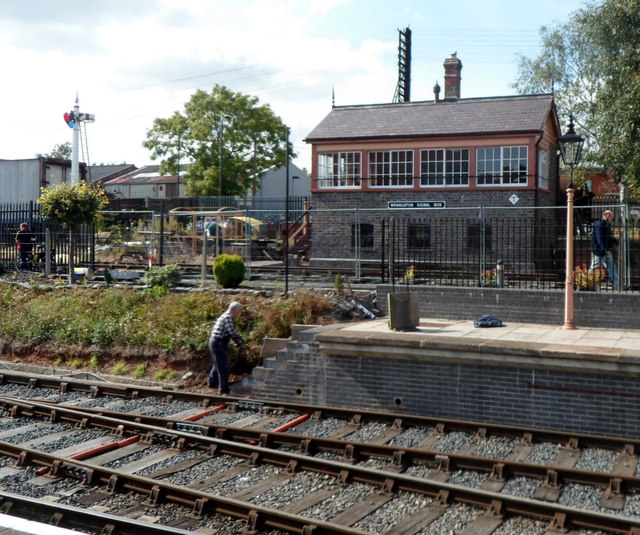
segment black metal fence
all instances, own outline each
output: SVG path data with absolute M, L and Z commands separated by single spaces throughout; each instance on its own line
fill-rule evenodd
M 16 234 L 23 222 L 27 224 L 35 239 L 33 246 L 34 261 L 32 267 L 38 270 L 44 271 L 47 263 L 46 251 L 49 251 L 49 265 L 52 273 L 68 273 L 69 241 L 69 231 L 56 223 L 45 221 L 41 218 L 40 207 L 35 201 L 25 203 L 10 203 L 0 204 L 0 265 L 6 270 L 12 271 L 18 268 L 18 251 L 16 241 Z M 94 263 L 95 225 L 77 227 L 75 235 L 75 263 L 79 266 L 89 266 Z
M 566 207 L 541 209 L 481 209 L 479 214 L 461 214 L 459 210 L 435 210 L 422 217 L 391 217 L 385 223 L 389 248 L 389 275 L 392 283 L 473 286 L 532 287 L 545 289 L 564 288 L 567 236 Z M 615 212 L 614 234 L 618 240 L 615 263 L 623 290 L 640 290 L 640 226 L 637 209 L 614 205 L 607 207 Z M 606 207 L 578 207 L 574 212 L 574 232 L 572 238 L 574 264 L 573 268 L 576 273 L 590 270 L 592 262 L 591 245 L 593 225 Z M 602 281 L 598 278 L 596 286 L 598 290 L 613 290 L 610 276 L 603 273 Z M 577 288 L 580 278 L 575 276 Z
M 380 267 L 381 280 L 389 278 L 392 283 L 470 286 L 500 286 L 518 288 L 563 288 L 565 279 L 566 237 L 566 208 L 512 208 L 430 209 L 405 215 L 400 212 L 376 212 L 382 219 L 381 240 L 364 232 L 355 208 L 351 219 L 347 210 L 335 215 L 360 238 L 352 242 L 353 264 L 357 265 L 361 259 L 360 252 L 381 241 L 379 261 L 368 259 Z M 588 269 L 591 263 L 591 242 L 593 223 L 599 219 L 605 207 L 615 212 L 614 232 L 619 244 L 616 253 L 616 267 L 623 290 L 640 291 L 640 207 L 597 203 L 574 209 L 574 232 L 572 238 L 574 270 Z M 53 272 L 66 273 L 69 253 L 69 232 L 57 225 L 43 220 L 37 202 L 15 204 L 0 204 L 0 262 L 5 269 L 15 269 L 17 257 L 15 236 L 21 222 L 26 222 L 36 237 L 36 243 L 42 247 L 48 242 L 52 252 Z M 285 199 L 254 199 L 249 202 L 237 197 L 220 198 L 214 197 L 189 200 L 194 207 L 214 209 L 225 206 L 232 206 L 245 211 L 251 217 L 280 222 L 284 220 Z M 80 267 L 94 266 L 104 238 L 92 224 L 76 230 L 75 264 Z M 134 229 L 134 218 L 144 217 L 151 222 L 174 207 L 184 207 L 185 198 L 166 201 L 153 200 L 145 206 L 147 214 L 138 215 L 130 211 L 123 214 L 124 220 L 130 221 L 121 230 L 120 242 L 127 244 L 135 238 L 124 231 Z M 303 215 L 307 200 L 303 198 L 289 199 L 289 222 Z M 150 238 L 139 245 L 144 250 L 138 255 L 145 259 L 159 245 Z M 613 289 L 606 275 L 597 285 L 600 290 Z M 137 232 L 155 235 L 159 231 L 151 226 L 149 230 L 136 228 Z M 335 255 L 344 257 L 346 251 L 336 246 Z M 137 221 L 137 227 L 144 227 L 144 222 Z M 369 224 L 366 228 L 375 229 L 374 225 Z M 310 209 L 312 222 L 315 213 Z M 314 228 L 314 232 L 324 232 L 318 228 Z
M 201 263 L 195 259 L 201 252 L 201 247 L 183 240 L 173 240 L 170 244 L 163 240 L 164 233 L 160 232 L 161 220 L 169 224 L 169 211 L 179 208 L 205 210 L 215 210 L 226 207 L 231 207 L 265 223 L 273 238 L 280 237 L 287 212 L 291 226 L 301 219 L 308 204 L 308 199 L 301 196 L 292 196 L 287 200 L 283 198 L 261 198 L 232 196 L 214 197 L 158 199 L 114 199 L 102 214 L 103 232 L 98 232 L 95 225 L 77 227 L 74 260 L 77 267 L 94 267 L 95 263 L 148 265 L 147 260 L 154 256 L 154 262 Z M 45 250 L 49 250 L 49 260 L 52 273 L 68 273 L 69 231 L 58 224 L 42 220 L 39 205 L 35 202 L 0 204 L 0 263 L 4 270 L 15 270 L 18 265 L 18 253 L 15 238 L 21 223 L 25 221 L 37 239 L 34 245 L 35 269 L 44 271 L 46 262 Z M 205 228 L 197 228 L 194 233 L 201 235 Z M 204 224 L 204 216 L 199 223 Z

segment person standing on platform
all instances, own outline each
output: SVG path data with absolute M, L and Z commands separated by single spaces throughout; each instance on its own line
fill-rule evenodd
M 614 289 L 619 290 L 619 281 L 615 266 L 614 251 L 618 243 L 618 239 L 614 237 L 612 226 L 614 215 L 611 210 L 605 210 L 601 219 L 594 224 L 592 239 L 592 249 L 593 257 L 590 269 L 598 267 L 603 267 L 607 272 L 612 282 Z
M 229 342 L 233 340 L 239 348 L 243 347 L 243 338 L 237 333 L 234 322 L 243 309 L 243 304 L 235 302 L 230 303 L 226 311 L 220 315 L 214 324 L 208 343 L 208 347 L 212 362 L 212 367 L 209 374 L 207 384 L 211 388 L 218 388 L 220 394 L 225 395 L 229 393 L 229 361 L 227 351 Z

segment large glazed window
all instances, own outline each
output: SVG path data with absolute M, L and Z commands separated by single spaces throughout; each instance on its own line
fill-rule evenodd
M 318 155 L 318 188 L 352 188 L 361 186 L 361 177 L 362 173 L 360 152 L 338 152 L 334 153 L 322 153 Z
M 409 187 L 413 186 L 413 150 L 398 150 L 396 151 L 377 151 L 369 153 L 369 187 Z
M 504 185 L 519 185 L 526 186 L 528 178 L 528 146 L 514 146 L 512 147 L 490 147 L 477 149 L 477 184 L 481 186 Z
M 429 149 L 421 151 L 421 180 L 420 185 L 424 187 L 463 186 L 467 186 L 469 181 L 469 149 Z

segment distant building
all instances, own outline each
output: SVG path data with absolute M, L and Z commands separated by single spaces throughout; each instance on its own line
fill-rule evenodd
M 29 159 L 9 160 L 0 160 L 0 203 L 13 203 L 34 202 L 39 199 L 42 189 L 69 181 L 71 173 L 71 160 L 43 157 Z M 82 162 L 79 167 L 81 180 L 86 179 L 86 165 Z
M 148 165 L 132 171 L 121 176 L 104 181 L 103 186 L 106 192 L 116 198 L 132 199 L 133 198 L 170 198 L 186 196 L 185 183 L 185 176 L 161 175 L 159 165 Z
M 90 183 L 100 183 L 100 184 L 119 177 L 134 171 L 137 169 L 136 165 L 123 163 L 124 164 L 93 165 L 89 166 L 87 176 L 87 181 Z
M 252 196 L 255 198 L 281 198 L 285 196 L 286 192 L 286 165 L 277 169 L 268 170 L 261 179 L 260 186 Z M 294 164 L 290 162 L 289 167 L 289 193 L 290 197 L 309 197 L 311 190 L 311 179 L 309 175 Z

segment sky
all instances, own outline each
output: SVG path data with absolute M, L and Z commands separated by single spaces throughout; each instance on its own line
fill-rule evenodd
M 573 12 L 585 6 L 585 0 L 460 0 L 453 2 L 426 0 L 1 0 L 0 5 L 0 47 L 2 122 L 0 129 L 0 159 L 24 159 L 52 151 L 56 145 L 72 141 L 72 133 L 62 116 L 73 109 L 77 97 L 81 112 L 95 115 L 95 122 L 85 124 L 80 160 L 92 164 L 153 164 L 150 152 L 142 146 L 155 118 L 167 118 L 183 108 L 197 89 L 209 92 L 216 83 L 237 92 L 258 97 L 260 105 L 268 104 L 289 128 L 298 166 L 310 169 L 310 147 L 303 140 L 330 111 L 334 98 L 336 106 L 392 102 L 397 83 L 399 30 L 409 27 L 412 32 L 411 100 L 432 100 L 435 81 L 444 87 L 443 61 L 455 51 L 462 64 L 461 98 L 513 95 L 518 54 L 533 58 L 539 53 L 541 27 L 567 22 Z

